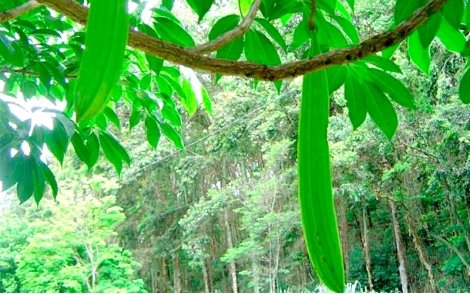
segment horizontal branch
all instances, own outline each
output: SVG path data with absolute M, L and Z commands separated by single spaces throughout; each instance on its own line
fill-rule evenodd
M 28 12 L 34 9 L 39 7 L 41 5 L 35 0 L 31 0 L 19 6 L 9 10 L 0 12 L 0 24 L 16 18 L 22 15 L 23 14 Z
M 296 77 L 314 71 L 326 68 L 333 65 L 339 65 L 353 62 L 397 44 L 406 39 L 414 30 L 425 22 L 432 15 L 441 9 L 447 0 L 432 0 L 416 11 L 411 17 L 404 21 L 391 31 L 380 33 L 362 42 L 358 45 L 350 48 L 335 50 L 309 59 L 291 62 L 272 67 L 251 62 L 222 60 L 205 56 L 198 53 L 191 52 L 191 49 L 186 49 L 131 29 L 129 37 L 129 45 L 148 54 L 161 58 L 176 64 L 207 72 L 216 73 L 225 75 L 242 76 L 270 81 Z M 89 10 L 72 0 L 36 0 L 48 7 L 62 13 L 80 24 L 85 24 Z
M 249 11 L 239 26 L 238 26 L 233 29 L 226 32 L 215 39 L 204 44 L 199 45 L 193 48 L 188 49 L 194 53 L 208 53 L 216 51 L 226 45 L 232 41 L 237 39 L 245 34 L 249 29 L 255 18 L 261 4 L 261 0 L 255 0 L 252 5 Z

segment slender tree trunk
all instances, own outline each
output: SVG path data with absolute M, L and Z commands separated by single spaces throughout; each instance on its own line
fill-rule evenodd
M 366 268 L 368 278 L 369 290 L 370 292 L 374 292 L 373 281 L 372 271 L 369 244 L 368 229 L 367 217 L 366 213 L 366 209 L 363 205 L 362 210 L 362 229 L 363 231 L 362 238 Z
M 395 239 L 397 253 L 399 264 L 399 272 L 402 288 L 402 293 L 408 293 L 408 278 L 406 268 L 406 261 L 403 247 L 401 238 L 400 227 L 396 214 L 396 207 L 393 201 L 389 200 L 389 205 L 391 209 L 391 213 L 393 228 Z
M 227 250 L 233 249 L 233 241 L 231 229 L 229 221 L 230 217 L 230 211 L 227 205 L 224 209 L 224 225 L 226 233 Z M 234 261 L 233 261 L 228 264 L 228 266 L 231 283 L 232 293 L 238 293 L 238 287 L 237 276 L 236 265 Z M 223 164 L 222 169 L 222 186 L 225 188 L 226 184 L 225 182 L 227 178 L 227 168 L 225 160 L 221 163 Z
M 349 260 L 348 237 L 348 227 L 346 215 L 346 200 L 341 197 L 335 197 L 337 200 L 337 207 L 339 207 L 339 225 L 341 240 L 342 250 L 344 259 L 345 273 L 347 279 L 349 275 Z
M 154 265 L 154 263 L 152 263 L 150 267 L 151 273 L 151 287 L 152 291 L 150 291 L 154 293 L 158 292 L 157 285 L 157 278 L 156 269 Z
M 227 250 L 232 249 L 233 247 L 233 243 L 231 229 L 229 221 L 229 212 L 228 208 L 224 208 L 224 224 L 226 232 L 227 244 Z M 228 265 L 232 291 L 234 293 L 238 293 L 237 279 L 236 270 L 236 265 L 234 261 L 233 261 L 228 264 Z
M 432 267 L 423 248 L 422 243 L 415 226 L 408 211 L 406 213 L 406 218 L 408 227 L 411 234 L 413 238 L 413 242 L 416 249 L 417 250 L 420 261 L 425 269 L 426 269 L 429 281 L 430 289 L 431 290 L 428 292 L 437 293 L 435 281 L 433 274 Z
M 168 269 L 169 271 L 168 266 L 166 261 L 166 257 L 163 257 L 162 260 L 162 265 L 161 263 L 162 269 L 161 267 L 162 275 L 162 282 L 163 280 L 162 287 L 162 292 L 168 292 L 168 288 L 167 287 L 169 281 L 168 277 L 169 277 Z
M 202 267 L 203 273 L 203 277 L 205 289 L 205 293 L 209 293 L 213 291 L 211 291 L 211 286 L 210 275 L 209 270 L 210 270 L 204 258 L 203 261 Z
M 181 276 L 180 265 L 180 261 L 177 253 L 175 253 L 173 257 L 173 285 L 174 293 L 181 293 L 181 281 L 180 274 Z

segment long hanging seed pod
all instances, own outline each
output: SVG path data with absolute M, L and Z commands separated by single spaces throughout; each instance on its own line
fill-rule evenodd
M 330 289 L 336 292 L 343 292 L 345 283 L 343 261 L 335 210 L 333 198 L 327 133 L 329 114 L 329 94 L 327 77 L 325 71 L 318 71 L 313 73 L 305 75 L 303 79 L 302 97 L 299 124 L 298 149 L 299 197 L 304 235 L 307 248 L 310 258 L 320 279 Z M 311 55 L 319 54 L 320 50 L 315 38 L 312 38 L 311 47 Z
M 127 0 L 93 0 L 91 3 L 87 26 L 87 31 L 85 44 L 85 48 L 79 71 L 79 76 L 75 90 L 74 100 L 77 122 L 84 121 L 95 117 L 104 110 L 112 89 L 118 80 L 123 62 L 129 27 L 127 11 Z

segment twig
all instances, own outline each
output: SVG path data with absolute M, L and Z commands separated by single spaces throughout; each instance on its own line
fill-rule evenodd
M 199 45 L 193 48 L 190 48 L 189 51 L 202 54 L 216 51 L 229 43 L 245 34 L 249 29 L 251 25 L 255 18 L 260 6 L 261 0 L 255 0 L 252 5 L 249 11 L 243 20 L 240 25 L 233 29 L 226 32 L 215 39 L 204 44 Z
M 21 5 L 10 10 L 0 12 L 0 24 L 16 18 L 22 15 L 23 14 L 28 12 L 34 9 L 39 7 L 41 5 L 35 0 L 31 0 Z
M 380 33 L 362 42 L 358 45 L 350 48 L 335 50 L 305 60 L 295 61 L 272 67 L 247 61 L 236 61 L 224 60 L 208 57 L 181 47 L 150 36 L 132 29 L 130 30 L 129 45 L 146 53 L 166 60 L 170 62 L 206 72 L 245 77 L 271 81 L 296 77 L 335 65 L 347 64 L 361 59 L 399 43 L 407 38 L 413 31 L 427 20 L 430 16 L 439 11 L 447 0 L 433 0 L 417 10 L 414 14 L 391 31 Z M 41 3 L 65 15 L 78 23 L 85 24 L 88 13 L 88 9 L 72 0 L 37 0 Z

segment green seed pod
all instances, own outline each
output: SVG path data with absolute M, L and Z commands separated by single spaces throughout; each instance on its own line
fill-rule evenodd
M 329 96 L 327 76 L 325 71 L 318 71 L 304 76 L 303 81 L 302 97 L 299 124 L 298 147 L 299 191 L 299 197 L 304 235 L 309 255 L 319 277 L 328 288 L 336 292 L 343 292 L 345 283 L 342 253 L 341 248 L 332 191 L 329 151 L 327 136 L 329 113 Z M 318 54 L 320 49 L 313 38 L 311 55 Z
M 127 41 L 129 24 L 128 25 L 127 4 L 127 0 L 92 0 L 87 25 L 87 32 L 85 44 L 85 48 L 79 72 L 79 76 L 75 90 L 74 100 L 77 122 L 83 121 L 94 118 L 103 111 L 105 107 L 112 89 L 118 80 L 120 75 Z

